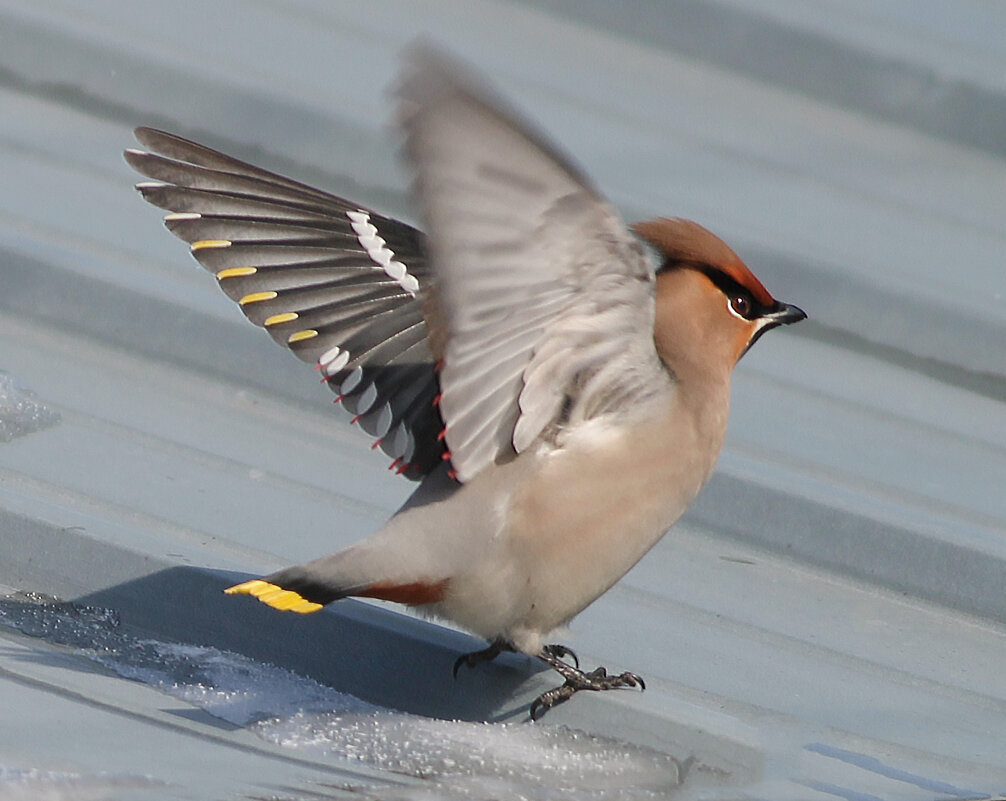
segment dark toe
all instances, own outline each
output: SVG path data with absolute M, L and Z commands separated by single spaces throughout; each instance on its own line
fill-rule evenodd
M 574 695 L 578 690 L 578 688 L 567 683 L 543 693 L 532 703 L 529 712 L 530 720 L 537 721 L 544 712 L 566 701 Z
M 551 655 L 559 659 L 563 659 L 567 657 L 571 658 L 575 666 L 579 669 L 579 660 L 577 655 L 572 649 L 560 644 L 549 644 L 544 646 L 544 650 Z

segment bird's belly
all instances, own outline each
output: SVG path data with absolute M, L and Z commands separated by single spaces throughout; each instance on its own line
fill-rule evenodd
M 706 480 L 718 449 L 681 448 L 682 442 L 661 442 L 651 436 L 628 442 L 624 434 L 581 451 L 574 448 L 514 462 L 506 467 L 519 472 L 519 482 L 506 500 L 505 519 L 499 533 L 484 554 L 452 582 L 463 609 L 446 611 L 449 616 L 486 637 L 504 635 L 521 651 L 536 652 L 547 633 L 571 619 L 624 575 L 662 536 L 686 508 Z M 680 453 L 699 453 L 703 458 L 682 460 Z
M 701 485 L 699 477 L 685 493 L 671 492 L 655 483 L 614 471 L 589 482 L 564 484 L 548 495 L 538 492 L 527 498 L 521 513 L 528 521 L 520 530 L 527 588 L 521 625 L 530 629 L 547 631 L 568 621 L 618 581 L 663 535 L 679 517 Z

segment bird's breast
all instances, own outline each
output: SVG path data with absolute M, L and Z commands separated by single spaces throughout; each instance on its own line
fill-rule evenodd
M 629 426 L 597 419 L 566 438 L 563 447 L 538 457 L 527 478 L 513 494 L 507 514 L 506 535 L 513 553 L 527 577 L 529 604 L 533 603 L 543 625 L 558 625 L 579 612 L 628 571 L 676 521 L 708 478 L 721 446 L 725 424 L 711 424 L 670 402 Z

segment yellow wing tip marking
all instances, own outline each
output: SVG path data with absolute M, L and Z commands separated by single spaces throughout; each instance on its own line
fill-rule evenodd
M 226 268 L 216 273 L 217 280 L 222 280 L 235 277 L 241 277 L 253 275 L 257 272 L 257 268 L 252 266 L 247 266 L 243 267 L 236 267 Z
M 225 594 L 244 594 L 252 596 L 269 606 L 281 611 L 291 611 L 303 614 L 315 612 L 321 609 L 322 605 L 308 600 L 292 590 L 287 590 L 265 581 L 259 579 L 255 579 L 224 589 Z
M 294 343 L 310 339 L 318 336 L 319 332 L 317 330 L 309 329 L 308 329 L 295 332 L 288 337 L 288 344 L 294 344 Z
M 269 326 L 277 325 L 292 321 L 297 319 L 299 315 L 294 312 L 287 312 L 270 316 L 264 321 L 264 325 L 268 327 Z
M 202 218 L 202 214 L 193 212 L 176 212 L 167 214 L 164 218 L 165 221 L 177 221 L 196 220 Z
M 269 290 L 271 291 L 264 291 L 256 292 L 245 295 L 238 301 L 241 306 L 274 299 L 278 296 L 278 292 Z
M 219 239 L 219 240 L 210 239 L 212 240 L 199 240 L 195 241 L 190 244 L 190 250 L 194 252 L 203 249 L 222 248 L 231 247 L 232 241 Z

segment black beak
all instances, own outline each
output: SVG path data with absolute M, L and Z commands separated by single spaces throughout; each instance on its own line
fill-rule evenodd
M 793 305 L 777 302 L 775 309 L 757 318 L 764 322 L 756 331 L 741 355 L 742 357 L 766 331 L 779 326 L 792 324 L 807 318 L 807 314 L 801 309 Z
M 766 323 L 762 330 L 773 327 L 792 324 L 803 320 L 807 318 L 806 313 L 796 306 L 779 302 L 775 310 L 761 317 Z

